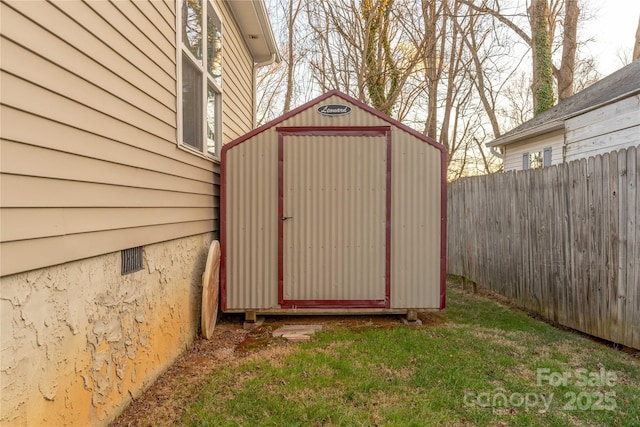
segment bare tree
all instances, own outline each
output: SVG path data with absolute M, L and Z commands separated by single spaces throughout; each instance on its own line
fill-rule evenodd
M 537 114 L 551 108 L 555 103 L 555 99 L 553 87 L 553 71 L 551 42 L 552 38 L 550 24 L 549 26 L 550 18 L 549 6 L 546 0 L 532 0 L 528 11 L 532 34 L 532 45 L 531 43 L 533 62 L 533 76 L 532 85 L 534 113 Z
M 260 96 L 259 103 L 271 105 L 268 109 L 259 108 L 262 117 L 272 117 L 271 110 L 290 109 L 313 96 L 331 89 L 338 89 L 394 117 L 436 139 L 447 148 L 450 179 L 473 174 L 493 172 L 500 169 L 500 160 L 488 153 L 485 143 L 501 134 L 503 129 L 516 126 L 530 117 L 535 99 L 536 107 L 542 106 L 540 93 L 553 96 L 555 82 L 571 82 L 559 95 L 568 97 L 572 86 L 579 89 L 597 79 L 593 60 L 579 55 L 580 42 L 573 34 L 583 16 L 579 8 L 580 0 L 529 0 L 529 9 L 524 9 L 511 0 L 312 0 L 270 0 L 278 4 L 283 30 L 279 39 L 284 63 L 260 74 L 261 82 L 272 94 Z M 525 64 L 532 57 L 547 59 L 536 63 L 536 73 L 531 74 L 532 67 Z M 545 82 L 537 97 L 531 96 L 539 81 Z M 558 59 L 559 67 L 553 67 L 552 58 Z M 501 10 L 501 3 L 508 3 L 509 7 Z M 571 73 L 562 73 L 566 69 L 573 69 Z
M 269 14 L 274 25 L 274 34 L 278 43 L 281 56 L 281 61 L 259 69 L 256 78 L 256 98 L 257 124 L 262 124 L 288 111 L 294 106 L 307 99 L 307 95 L 311 90 L 312 79 L 308 78 L 308 64 L 306 60 L 310 48 L 308 24 L 301 18 L 305 0 L 274 0 L 267 3 Z
M 391 14 L 394 4 L 394 0 L 361 0 L 361 13 L 366 25 L 366 39 L 364 47 L 365 79 L 365 85 L 372 105 L 387 114 L 391 113 L 397 94 L 400 75 L 397 60 L 393 54 L 391 46 Z
M 530 26 L 530 35 L 520 25 L 501 12 L 499 0 L 493 0 L 493 7 L 488 6 L 485 0 L 479 5 L 472 0 L 458 0 L 480 12 L 490 15 L 515 32 L 532 50 L 532 90 L 534 109 L 536 114 L 549 108 L 555 103 L 553 87 L 554 87 L 554 76 L 558 82 L 558 92 L 562 99 L 573 94 L 573 84 L 577 43 L 577 25 L 580 14 L 578 0 L 531 0 L 527 13 Z M 561 9 L 564 13 L 564 23 L 562 35 L 562 60 L 559 68 L 554 66 L 552 61 L 553 49 L 553 42 L 556 38 L 556 28 L 560 18 Z M 564 11 L 562 5 L 564 1 Z
M 288 3 L 287 26 L 287 58 L 286 62 L 287 66 L 286 85 L 286 89 L 284 97 L 284 102 L 283 113 L 290 111 L 294 87 L 294 71 L 296 66 L 295 43 L 294 45 L 295 35 L 295 24 L 299 13 L 301 9 L 302 0 L 290 0 Z
M 313 31 L 316 49 L 310 60 L 313 76 L 323 89 L 327 87 L 339 88 L 370 104 L 386 114 L 393 115 L 396 108 L 403 109 L 396 104 L 404 90 L 404 86 L 422 59 L 424 44 L 422 39 L 410 49 L 406 49 L 413 35 L 409 33 L 402 11 L 409 7 L 411 2 L 402 2 L 396 5 L 395 0 L 334 0 L 330 2 L 319 0 L 308 0 L 307 5 L 307 13 L 309 24 Z
M 632 60 L 635 61 L 639 59 L 640 59 L 640 17 L 639 20 L 638 26 L 635 37 L 635 42 L 633 52 Z
M 281 107 L 284 94 L 282 90 L 286 76 L 285 67 L 283 63 L 275 63 L 265 67 L 261 68 L 257 74 L 256 83 L 256 125 L 261 125 L 273 119 L 281 113 Z
M 442 25 L 446 31 L 446 17 L 436 7 L 436 2 L 424 0 L 422 2 L 423 30 L 420 32 L 425 48 L 423 59 L 424 74 L 426 82 L 427 107 L 427 118 L 425 124 L 424 133 L 437 139 L 437 116 L 438 86 L 442 74 L 444 63 L 443 59 L 444 49 L 440 49 L 439 39 L 442 40 L 442 34 L 439 35 L 438 28 L 438 18 L 440 15 L 444 21 Z
M 564 31 L 561 65 L 556 74 L 558 83 L 558 98 L 560 102 L 574 94 L 574 76 L 576 68 L 577 32 L 578 19 L 580 12 L 578 5 L 578 0 L 565 0 Z

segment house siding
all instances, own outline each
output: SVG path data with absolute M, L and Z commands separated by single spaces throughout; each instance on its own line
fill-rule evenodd
M 559 164 L 563 162 L 563 151 L 564 141 L 563 130 L 559 130 L 554 132 L 536 137 L 530 138 L 525 141 L 507 145 L 504 163 L 504 171 L 515 170 L 521 170 L 523 167 L 523 154 L 541 151 L 548 147 L 552 147 L 552 158 L 551 165 Z
M 211 240 L 218 238 L 219 188 L 219 162 L 193 153 L 177 146 L 176 63 L 176 4 L 172 1 L 137 2 L 139 1 L 0 1 L 0 94 L 0 254 L 1 386 L 0 425 L 106 425 L 161 374 L 195 338 L 200 320 L 201 276 Z M 224 27 L 223 143 L 251 129 L 253 122 L 253 62 L 225 2 L 217 1 Z M 144 270 L 121 276 L 120 250 L 143 245 Z
M 223 142 L 227 143 L 250 131 L 254 124 L 254 96 L 253 73 L 253 62 L 239 29 L 227 4 L 218 0 L 218 8 L 222 16 L 220 18 L 223 23 L 224 40 L 223 71 L 223 83 L 224 87 L 223 106 L 224 121 L 223 132 Z
M 566 134 L 566 162 L 589 157 L 621 149 L 640 145 L 640 95 L 636 95 L 605 106 L 567 120 L 565 124 Z
M 176 147 L 176 102 L 175 5 L 170 2 L 38 2 L 8 1 L 2 3 L 2 49 L 1 100 L 2 130 L 2 217 L 0 275 L 4 276 L 73 260 L 190 235 L 217 231 L 219 164 Z M 227 142 L 249 131 L 253 124 L 253 62 L 227 5 L 220 0 L 218 4 L 225 33 L 224 53 L 223 141 Z M 87 245 L 79 249 L 62 242 L 81 242 Z M 33 226 L 35 218 L 47 223 Z
M 7 276 L 1 278 L 2 296 L 0 300 L 1 348 L 1 385 L 0 426 L 107 426 L 131 400 L 141 394 L 194 339 L 199 325 L 201 292 L 200 277 L 213 234 L 205 234 L 145 246 L 143 252 L 143 270 L 124 276 L 120 275 L 120 253 L 113 253 Z

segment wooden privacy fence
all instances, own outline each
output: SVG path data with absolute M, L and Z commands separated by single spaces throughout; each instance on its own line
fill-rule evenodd
M 522 306 L 558 323 L 613 342 L 640 349 L 640 192 L 638 188 L 640 149 L 632 148 L 542 169 L 502 173 L 459 180 L 449 185 L 448 193 L 448 224 L 447 273 L 465 277 L 513 300 Z

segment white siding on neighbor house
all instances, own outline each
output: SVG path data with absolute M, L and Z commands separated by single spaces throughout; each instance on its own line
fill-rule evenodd
M 9 0 L 0 4 L 2 50 L 0 132 L 2 150 L 1 185 L 0 276 L 191 235 L 216 231 L 219 165 L 215 162 L 179 149 L 176 144 L 176 11 L 174 2 L 71 2 L 67 1 L 39 2 Z M 253 127 L 253 68 L 252 59 L 226 4 L 218 0 L 224 31 L 224 64 L 223 125 L 225 143 Z
M 621 100 L 567 120 L 565 124 L 566 134 L 566 162 L 581 158 L 585 158 L 633 146 L 640 146 L 640 95 L 635 95 Z
M 523 170 L 523 154 L 530 153 L 542 151 L 546 148 L 552 148 L 552 158 L 551 165 L 559 164 L 563 162 L 563 153 L 564 139 L 563 130 L 559 130 L 550 133 L 531 138 L 521 142 L 510 144 L 506 146 L 506 154 L 504 162 L 504 171 L 515 170 Z

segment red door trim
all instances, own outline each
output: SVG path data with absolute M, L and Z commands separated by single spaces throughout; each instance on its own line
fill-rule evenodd
M 282 308 L 390 308 L 391 302 L 391 172 L 392 161 L 391 156 L 391 128 L 387 126 L 377 126 L 373 127 L 277 127 L 278 137 L 278 302 Z M 309 136 L 386 136 L 386 202 L 385 255 L 385 300 L 284 300 L 284 225 L 282 219 L 284 215 L 284 135 Z
M 225 186 L 226 176 L 225 165 L 221 161 L 220 166 L 220 208 L 219 212 L 220 218 L 220 232 L 219 230 L 220 238 L 221 253 L 220 266 L 220 298 L 221 310 L 225 311 L 227 308 L 226 281 L 226 233 L 226 184 Z
M 386 304 L 386 308 L 390 308 L 391 298 L 391 256 L 392 252 L 391 247 L 391 232 L 392 224 L 391 220 L 392 184 L 392 158 L 391 135 L 391 130 L 389 129 L 386 133 L 386 156 L 387 160 L 386 167 L 386 233 L 385 237 L 386 251 L 385 257 L 386 267 L 385 290 Z
M 279 132 L 278 133 L 278 304 L 283 305 L 284 303 L 284 293 L 283 289 L 284 281 L 284 257 L 283 259 L 284 244 L 283 239 L 284 223 L 281 219 L 284 215 L 284 143 L 284 134 Z

